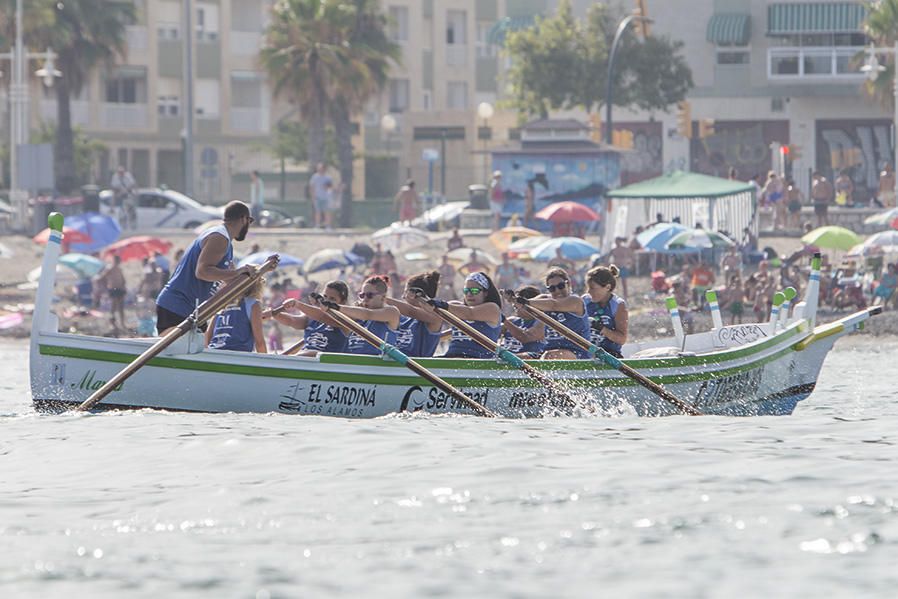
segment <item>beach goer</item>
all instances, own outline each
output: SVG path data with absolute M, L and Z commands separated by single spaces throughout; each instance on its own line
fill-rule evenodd
M 623 294 L 624 298 L 628 296 L 627 283 L 627 279 L 634 270 L 636 259 L 636 251 L 628 245 L 625 237 L 617 237 L 615 240 L 615 245 L 610 254 L 614 264 L 618 265 L 619 273 L 619 278 L 621 282 Z
M 528 305 L 543 311 L 553 319 L 587 340 L 590 335 L 589 323 L 583 298 L 573 293 L 569 274 L 561 268 L 552 268 L 542 277 L 548 293 L 540 295 L 529 301 Z M 551 326 L 545 326 L 545 351 L 541 359 L 589 359 L 589 353 L 570 340 L 563 336 Z
M 473 272 L 466 277 L 463 290 L 463 302 L 436 300 L 433 305 L 447 310 L 493 341 L 498 341 L 501 329 L 501 295 L 490 277 L 484 272 Z M 493 359 L 495 354 L 479 345 L 458 329 L 453 326 L 450 342 L 446 353 L 441 357 L 454 358 L 466 358 Z
M 769 171 L 768 176 L 763 192 L 763 203 L 772 207 L 774 213 L 773 224 L 773 230 L 782 230 L 785 217 L 784 186 L 782 181 L 777 175 L 775 171 Z
M 191 244 L 178 264 L 171 278 L 165 285 L 156 300 L 157 320 L 157 329 L 161 335 L 179 324 L 195 310 L 197 304 L 205 301 L 213 294 L 216 282 L 229 282 L 239 277 L 253 272 L 253 267 L 249 265 L 236 269 L 232 269 L 233 255 L 232 241 L 243 241 L 253 221 L 249 207 L 241 201 L 232 201 L 225 206 L 223 222 L 202 232 Z M 205 330 L 204 324 L 200 329 Z
M 311 198 L 313 202 L 314 211 L 315 227 L 324 227 L 330 210 L 330 198 L 329 189 L 333 184 L 333 180 L 326 172 L 326 165 L 323 163 L 318 163 L 316 167 L 316 172 L 310 177 L 308 185 Z
M 545 324 L 535 319 L 526 309 L 525 305 L 514 302 L 514 309 L 516 316 L 503 319 L 501 344 L 504 348 L 520 357 L 530 359 L 539 359 L 546 350 L 545 333 Z M 516 294 L 528 300 L 536 297 L 541 294 L 537 287 L 530 285 L 526 285 L 516 289 Z
M 849 174 L 848 170 L 842 169 L 834 184 L 835 188 L 835 203 L 840 206 L 852 206 L 854 202 L 853 199 L 854 185 Z
M 456 274 L 456 270 L 449 261 L 447 255 L 443 255 L 438 269 L 441 284 L 438 296 L 443 299 L 454 299 L 456 296 L 454 289 L 454 285 Z
M 505 202 L 504 192 L 502 188 L 502 172 L 497 170 L 493 174 L 489 189 L 489 200 L 490 208 L 493 218 L 493 223 L 492 230 L 495 231 L 499 229 L 500 222 Z
M 264 209 L 264 183 L 258 170 L 253 170 L 250 177 L 250 200 L 251 214 L 255 220 L 259 220 Z
M 811 197 L 813 202 L 815 215 L 817 220 L 817 227 L 822 226 L 829 225 L 828 212 L 829 204 L 833 201 L 834 193 L 833 185 L 819 172 L 815 171 L 812 176 L 812 182 Z
M 786 206 L 789 215 L 788 226 L 793 229 L 799 228 L 801 214 L 801 209 L 804 202 L 804 196 L 801 190 L 798 188 L 793 179 L 789 178 L 787 182 L 786 193 Z
M 587 294 L 583 296 L 587 316 L 590 320 L 590 339 L 593 344 L 620 359 L 622 346 L 626 343 L 628 332 L 628 312 L 626 301 L 614 293 L 619 272 L 617 265 L 599 266 L 590 269 L 587 273 Z
M 112 265 L 109 265 L 98 277 L 100 283 L 106 287 L 111 303 L 110 317 L 113 330 L 117 333 L 119 328 L 116 319 L 116 314 L 118 314 L 121 327 L 125 327 L 124 305 L 127 292 L 125 277 L 121 267 L 121 257 L 118 255 L 114 255 Z
M 439 288 L 440 274 L 436 270 L 410 276 L 406 282 L 402 299 L 387 298 L 385 303 L 398 309 L 401 315 L 396 340 L 396 347 L 410 357 L 432 357 L 439 343 L 443 320 L 426 303 L 426 299 L 436 297 Z
M 890 300 L 895 294 L 896 287 L 898 287 L 898 275 L 896 275 L 896 264 L 890 262 L 887 266 L 887 271 L 882 275 L 878 284 L 874 292 L 874 305 L 882 305 L 887 306 Z
M 304 302 L 291 297 L 282 303 L 286 310 L 299 309 L 301 314 L 293 314 L 283 311 L 272 317 L 276 322 L 292 328 L 304 331 L 304 348 L 294 355 L 301 356 L 316 356 L 320 353 L 347 353 L 349 332 L 329 316 L 320 301 L 314 299 L 310 302 Z M 342 306 L 348 301 L 349 287 L 343 280 L 332 280 L 325 284 L 322 296 L 324 300 Z
M 500 289 L 514 289 L 518 287 L 519 283 L 519 276 L 517 267 L 509 261 L 509 253 L 502 253 L 502 263 L 496 269 L 495 273 L 497 285 Z
M 466 276 L 470 273 L 479 272 L 486 272 L 489 270 L 489 266 L 480 260 L 477 250 L 472 250 L 469 257 L 469 261 L 459 268 L 460 273 Z
M 394 207 L 398 212 L 399 222 L 407 223 L 415 219 L 418 215 L 420 204 L 420 198 L 415 188 L 415 184 L 414 180 L 409 179 L 396 195 L 394 199 Z
M 699 307 L 703 306 L 705 302 L 705 292 L 712 287 L 715 281 L 715 277 L 713 272 L 709 266 L 701 260 L 693 268 L 691 274 L 691 285 L 694 303 Z
M 389 277 L 384 275 L 373 275 L 365 280 L 358 295 L 358 304 L 354 306 L 341 306 L 340 311 L 358 322 L 366 329 L 389 344 L 395 345 L 401 314 L 397 308 L 386 304 L 386 298 L 390 285 Z M 350 332 L 348 347 L 348 353 L 368 355 L 380 355 L 380 349 L 370 344 L 361 337 Z
M 894 207 L 896 204 L 896 195 L 895 191 L 896 179 L 895 173 L 891 163 L 885 163 L 882 171 L 879 176 L 878 197 L 881 207 Z
M 450 237 L 447 242 L 447 250 L 450 251 L 460 248 L 464 246 L 464 242 L 459 232 L 459 228 L 454 228 Z
M 238 301 L 224 308 L 214 317 L 212 325 L 206 331 L 206 344 L 209 348 L 248 352 L 267 353 L 263 327 L 261 301 L 264 288 L 264 280 L 260 278 L 244 294 Z
M 534 219 L 535 209 L 535 178 L 527 181 L 527 187 L 525 191 L 524 202 L 524 212 L 523 221 L 525 227 L 531 227 L 531 224 Z
M 137 228 L 136 216 L 137 216 L 136 195 L 136 182 L 132 174 L 121 164 L 112 176 L 110 183 L 110 187 L 113 193 L 113 202 L 114 206 L 117 210 L 117 215 L 121 222 L 122 227 L 126 229 L 133 229 Z
M 726 310 L 730 315 L 730 325 L 741 324 L 744 312 L 745 296 L 745 291 L 742 281 L 741 276 L 736 273 L 730 276 L 728 285 L 723 294 L 724 304 L 720 306 L 721 310 Z

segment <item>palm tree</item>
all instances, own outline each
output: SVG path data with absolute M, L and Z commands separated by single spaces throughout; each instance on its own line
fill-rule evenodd
M 52 47 L 58 56 L 57 68 L 63 73 L 54 83 L 57 102 L 57 133 L 54 151 L 56 187 L 59 191 L 68 192 L 75 188 L 78 183 L 70 105 L 71 96 L 79 93 L 87 81 L 92 70 L 99 65 L 111 65 L 117 56 L 124 56 L 126 27 L 136 21 L 135 5 L 129 0 L 67 0 L 55 4 L 51 20 L 37 26 L 32 33 L 32 41 L 40 47 Z
M 892 46 L 898 39 L 898 0 L 878 0 L 874 2 L 866 2 L 868 14 L 865 24 L 865 32 L 880 46 Z M 866 81 L 866 90 L 873 97 L 885 108 L 891 112 L 894 108 L 895 97 L 893 91 L 893 83 L 895 75 L 895 68 L 894 59 L 890 54 L 890 58 L 885 65 L 886 69 L 873 81 Z

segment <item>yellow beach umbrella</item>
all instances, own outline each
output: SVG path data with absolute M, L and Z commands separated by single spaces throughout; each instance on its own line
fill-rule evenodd
M 541 232 L 522 226 L 509 226 L 492 233 L 488 238 L 498 250 L 505 252 L 511 244 L 521 239 L 532 237 L 541 236 Z

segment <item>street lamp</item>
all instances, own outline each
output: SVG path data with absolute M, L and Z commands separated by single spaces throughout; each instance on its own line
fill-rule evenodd
M 487 154 L 487 131 L 489 119 L 493 117 L 494 113 L 494 107 L 489 102 L 481 102 L 477 108 L 477 115 L 483 120 L 484 134 L 482 135 L 483 145 L 483 179 L 484 183 L 489 183 L 488 155 Z
M 653 23 L 653 20 L 640 14 L 631 14 L 624 18 L 619 24 L 613 41 L 609 59 L 606 83 L 606 120 L 605 141 L 607 145 L 612 145 L 612 129 L 613 83 L 614 70 L 616 58 L 620 42 L 625 31 L 632 22 L 637 21 L 644 23 Z
M 894 114 L 893 130 L 898 136 L 898 42 L 891 48 L 877 48 L 872 44 L 868 47 L 866 60 L 860 71 L 866 75 L 867 79 L 871 82 L 875 82 L 881 73 L 886 70 L 886 67 L 880 64 L 877 55 L 878 54 L 892 53 L 896 67 L 893 76 Z M 898 154 L 893 147 L 893 173 L 898 173 Z M 897 198 L 898 196 L 898 174 L 895 174 L 895 186 L 894 190 Z M 893 143 L 898 147 L 898 139 Z

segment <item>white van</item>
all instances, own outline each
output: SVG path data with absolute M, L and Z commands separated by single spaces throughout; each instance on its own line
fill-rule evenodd
M 223 218 L 223 208 L 204 205 L 174 190 L 164 190 L 156 188 L 137 189 L 137 229 L 172 228 L 181 228 L 192 229 L 205 222 Z M 121 221 L 121 216 L 113 205 L 113 191 L 105 190 L 100 193 L 101 212 L 112 216 Z

